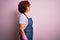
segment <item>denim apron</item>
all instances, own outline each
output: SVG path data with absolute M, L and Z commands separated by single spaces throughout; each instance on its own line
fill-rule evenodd
M 25 31 L 26 37 L 27 35 L 28 40 L 33 40 L 33 22 L 32 18 L 28 18 L 28 24 L 24 31 Z
M 26 28 L 24 30 L 26 35 L 28 39 L 29 40 L 33 40 L 33 22 L 32 18 L 28 18 L 28 24 Z M 19 40 L 22 40 L 21 36 L 19 36 Z

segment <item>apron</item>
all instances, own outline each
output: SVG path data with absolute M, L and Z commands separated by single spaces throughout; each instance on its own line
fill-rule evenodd
M 33 40 L 33 22 L 32 18 L 28 18 L 28 24 L 24 31 L 25 31 L 26 37 L 27 35 L 28 40 Z

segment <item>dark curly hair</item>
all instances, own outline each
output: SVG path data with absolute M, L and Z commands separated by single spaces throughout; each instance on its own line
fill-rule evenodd
M 22 13 L 26 12 L 28 6 L 29 8 L 30 4 L 29 1 L 22 1 L 20 2 L 19 2 L 18 6 L 18 10 L 21 14 Z

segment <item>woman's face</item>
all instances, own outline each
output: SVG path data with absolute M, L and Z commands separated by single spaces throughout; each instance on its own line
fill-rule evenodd
M 30 6 L 26 8 L 28 9 L 26 11 L 27 13 L 24 13 L 28 15 L 29 10 L 30 12 Z

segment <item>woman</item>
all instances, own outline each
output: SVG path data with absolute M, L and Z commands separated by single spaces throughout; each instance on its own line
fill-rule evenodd
M 24 29 L 27 27 L 28 23 L 28 17 L 27 16 L 30 9 L 30 5 L 29 1 L 21 1 L 18 6 L 18 9 L 20 13 L 19 22 L 20 26 L 19 24 L 20 28 L 20 32 L 22 39 L 20 40 L 28 40 L 28 39 L 25 33 Z

